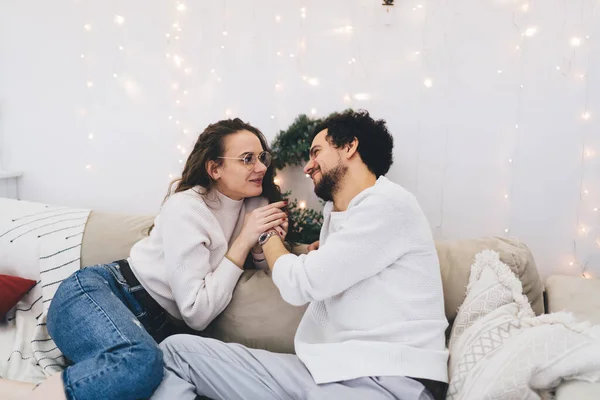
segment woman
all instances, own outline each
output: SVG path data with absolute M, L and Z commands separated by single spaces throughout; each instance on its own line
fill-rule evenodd
M 259 130 L 237 118 L 210 124 L 199 137 L 172 194 L 170 190 L 148 236 L 134 245 L 127 260 L 82 269 L 61 283 L 48 312 L 47 329 L 58 347 L 73 364 L 41 384 L 31 392 L 32 398 L 47 399 L 136 399 L 149 397 L 161 381 L 163 374 L 162 354 L 156 343 L 186 325 L 194 330 L 203 330 L 227 305 L 250 252 L 257 266 L 261 267 L 261 250 L 257 246 L 258 235 L 272 228 L 277 228 L 280 235 L 285 238 L 288 222 L 279 188 L 273 182 L 273 170 L 267 142 Z

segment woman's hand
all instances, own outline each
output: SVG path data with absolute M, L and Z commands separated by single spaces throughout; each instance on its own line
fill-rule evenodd
M 287 235 L 289 226 L 289 222 L 288 219 L 285 219 L 280 225 L 274 228 L 276 232 L 277 232 L 282 241 L 284 241 Z
M 280 209 L 288 204 L 284 201 L 280 201 L 256 209 L 246 215 L 242 229 L 238 237 L 246 247 L 248 251 L 257 244 L 258 238 L 262 233 L 280 226 L 281 225 L 286 224 L 285 232 L 287 233 L 287 214 Z

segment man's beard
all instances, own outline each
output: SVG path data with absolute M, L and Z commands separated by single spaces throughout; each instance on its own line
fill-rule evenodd
M 339 189 L 340 184 L 342 179 L 345 175 L 347 171 L 348 167 L 339 164 L 331 170 L 326 173 L 322 173 L 322 176 L 320 181 L 317 184 L 316 182 L 314 191 L 317 196 L 325 201 L 333 201 L 333 196 Z

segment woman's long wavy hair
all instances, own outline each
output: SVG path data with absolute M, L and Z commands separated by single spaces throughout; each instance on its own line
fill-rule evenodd
M 257 136 L 261 143 L 263 150 L 271 151 L 266 139 L 260 130 L 238 118 L 232 119 L 222 120 L 208 126 L 199 136 L 185 164 L 181 177 L 176 179 L 171 182 L 163 203 L 173 194 L 199 186 L 203 188 L 201 194 L 205 194 L 215 187 L 216 183 L 209 174 L 206 168 L 209 161 L 213 161 L 218 164 L 222 164 L 224 160 L 217 158 L 223 156 L 225 149 L 225 138 L 240 131 L 246 130 Z M 275 172 L 273 162 L 268 168 L 263 179 L 261 196 L 266 197 L 270 203 L 282 200 L 281 188 L 273 182 Z M 154 225 L 149 228 L 148 233 L 153 229 Z

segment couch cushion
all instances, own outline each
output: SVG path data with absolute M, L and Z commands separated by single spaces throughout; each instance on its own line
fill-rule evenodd
M 249 347 L 284 353 L 294 353 L 294 335 L 307 306 L 297 307 L 286 303 L 281 297 L 271 278 L 269 273 L 262 270 L 249 270 L 244 272 L 237 285 L 230 303 L 224 312 L 216 318 L 205 332 L 206 335 L 227 342 L 241 343 Z
M 600 324 L 600 284 L 600 280 L 596 279 L 587 279 L 579 277 L 555 275 L 549 277 L 546 282 L 546 288 L 549 312 L 567 311 L 573 313 L 578 319 L 587 320 L 595 324 Z
M 103 264 L 127 258 L 131 248 L 135 243 L 147 235 L 147 230 L 152 224 L 154 220 L 154 216 L 141 216 L 94 211 L 90 213 L 85 229 L 82 242 L 81 263 L 82 267 L 99 264 Z
M 485 237 L 473 239 L 449 240 L 437 241 L 436 246 L 440 262 L 443 283 L 446 315 L 451 324 L 457 313 L 458 308 L 462 303 L 466 295 L 466 288 L 469 279 L 470 269 L 476 254 L 486 249 L 490 249 L 499 253 L 501 262 L 509 266 L 522 283 L 524 293 L 528 298 L 534 312 L 538 315 L 544 313 L 543 300 L 543 286 L 532 255 L 527 246 L 521 242 L 515 239 L 492 237 Z

